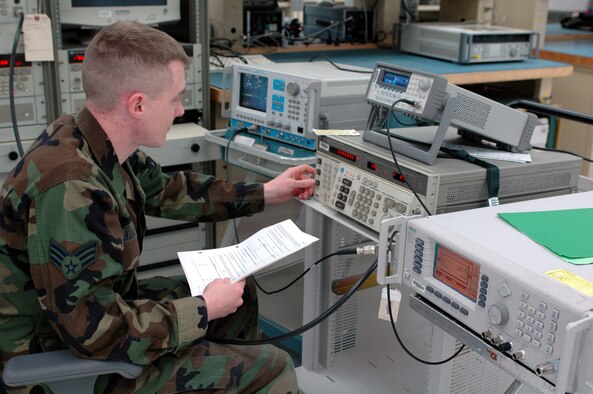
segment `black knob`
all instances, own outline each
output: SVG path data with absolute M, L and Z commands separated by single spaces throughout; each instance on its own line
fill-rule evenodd
M 14 161 L 18 159 L 19 157 L 18 153 L 13 151 L 12 151 L 10 152 L 9 152 L 8 156 L 10 160 Z
M 513 346 L 511 342 L 503 342 L 498 346 L 499 350 L 504 351 L 511 351 L 513 347 Z
M 197 153 L 200 149 L 200 148 L 199 144 L 195 143 L 193 144 L 192 144 L 190 148 L 192 152 Z

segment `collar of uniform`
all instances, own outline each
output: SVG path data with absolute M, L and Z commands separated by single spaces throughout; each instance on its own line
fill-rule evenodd
M 120 184 L 121 189 L 120 192 L 123 192 L 127 199 L 135 200 L 135 196 L 133 182 L 128 174 L 120 164 L 112 144 L 102 127 L 90 111 L 85 106 L 78 114 L 76 120 L 77 125 L 94 156 L 96 161 L 112 180 Z M 120 181 L 116 181 L 119 177 Z
M 89 110 L 85 106 L 78 114 L 76 121 L 79 129 L 88 143 L 93 154 L 99 163 L 113 167 L 119 162 L 113 146 L 107 135 L 97 120 Z

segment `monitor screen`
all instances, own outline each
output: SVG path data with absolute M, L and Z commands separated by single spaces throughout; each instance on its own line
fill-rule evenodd
M 241 73 L 239 91 L 239 105 L 242 107 L 266 113 L 267 109 L 268 81 L 268 77 L 245 73 Z
M 405 90 L 407 87 L 410 79 L 409 75 L 397 74 L 393 72 L 385 71 L 383 75 L 382 80 L 383 84 L 388 85 L 392 87 Z
M 132 20 L 151 25 L 176 22 L 180 20 L 180 0 L 69 0 L 59 2 L 60 11 L 59 14 L 60 23 L 68 25 L 74 25 L 90 27 L 104 27 L 117 21 L 126 20 Z
M 480 280 L 480 265 L 479 265 L 441 245 L 437 243 L 435 253 L 434 276 L 437 279 L 466 297 L 472 301 L 477 302 L 478 292 L 478 288 Z

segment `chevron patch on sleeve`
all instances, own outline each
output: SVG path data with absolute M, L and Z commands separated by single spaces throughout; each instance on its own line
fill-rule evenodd
M 92 242 L 88 244 L 84 245 L 72 252 L 69 252 L 56 242 L 53 239 L 50 243 L 49 258 L 51 263 L 57 267 L 64 275 L 68 280 L 76 279 L 85 268 L 96 260 L 97 246 L 97 242 Z

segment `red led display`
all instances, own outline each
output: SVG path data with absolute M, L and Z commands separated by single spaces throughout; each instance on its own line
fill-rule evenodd
M 74 54 L 70 55 L 70 63 L 82 63 L 84 59 L 84 54 Z
M 356 157 L 355 155 L 351 153 L 338 148 L 336 148 L 332 146 L 329 150 L 337 155 L 343 158 L 353 162 L 356 162 Z
M 9 60 L 7 59 L 0 59 L 0 68 L 9 68 Z M 21 67 L 26 65 L 25 62 L 17 60 L 14 64 L 15 67 Z
M 398 174 L 400 173 L 394 171 L 393 174 L 393 178 L 398 181 L 403 182 L 405 182 L 405 178 L 402 174 Z

